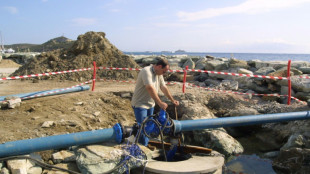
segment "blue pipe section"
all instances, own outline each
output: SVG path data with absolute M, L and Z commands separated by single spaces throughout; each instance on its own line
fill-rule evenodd
M 305 111 L 301 112 L 282 113 L 272 114 L 253 115 L 247 116 L 230 117 L 220 118 L 209 119 L 191 120 L 185 120 L 181 121 L 173 120 L 175 128 L 173 133 L 176 133 L 184 131 L 189 131 L 205 129 L 212 128 L 226 127 L 243 126 L 247 125 L 260 124 L 278 122 L 288 121 L 299 120 L 310 119 L 310 111 Z
M 46 137 L 8 142 L 0 145 L 0 158 L 2 157 L 18 155 L 27 154 L 38 151 L 41 151 L 51 149 L 57 149 L 64 148 L 76 145 L 82 145 L 91 144 L 110 141 L 115 141 L 120 143 L 124 137 L 122 126 L 120 124 L 116 124 L 113 128 L 91 131 L 69 134 Z M 189 131 L 205 129 L 212 128 L 224 127 L 243 126 L 247 125 L 269 123 L 286 121 L 299 120 L 310 119 L 310 111 L 304 111 L 302 112 L 281 113 L 275 114 L 252 115 L 250 116 L 228 117 L 224 118 L 204 119 L 196 120 L 185 120 L 181 121 L 173 120 L 174 126 L 174 133 L 178 133 L 184 131 Z
M 88 90 L 90 89 L 90 86 L 86 85 L 82 86 L 79 86 L 67 89 L 63 88 L 50 90 L 40 91 L 28 93 L 17 94 L 5 96 L 0 96 L 0 101 L 4 101 L 6 97 L 17 97 L 21 98 L 28 97 L 32 96 L 46 93 L 53 92 L 53 93 L 42 96 L 39 97 L 41 97 L 55 95 L 67 93 Z
M 59 135 L 31 139 L 14 141 L 5 143 L 0 145 L 0 157 L 13 156 L 17 155 L 28 154 L 34 152 L 52 149 L 59 149 L 77 145 L 84 145 L 110 141 L 115 141 L 120 144 L 122 140 L 119 136 L 121 131 L 121 127 L 118 123 L 112 128 L 90 131 L 76 133 Z

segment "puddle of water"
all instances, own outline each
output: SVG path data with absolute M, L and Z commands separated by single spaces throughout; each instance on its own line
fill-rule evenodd
M 225 174 L 233 173 L 237 173 L 256 174 L 258 173 L 269 174 L 276 174 L 272 167 L 272 161 L 268 159 L 263 159 L 259 157 L 256 155 L 239 155 L 241 156 L 237 156 L 225 164 L 227 169 L 227 170 L 222 172 Z

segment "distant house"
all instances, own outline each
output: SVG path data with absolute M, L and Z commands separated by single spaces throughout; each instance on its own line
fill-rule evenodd
M 6 53 L 15 53 L 15 50 L 11 48 L 10 48 L 6 50 L 4 49 L 5 54 Z

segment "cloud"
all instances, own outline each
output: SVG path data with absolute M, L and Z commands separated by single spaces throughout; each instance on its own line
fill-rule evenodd
M 251 52 L 272 53 L 294 53 L 299 52 L 301 51 L 300 46 L 300 45 L 293 42 L 288 41 L 281 38 L 271 38 L 273 39 L 257 40 L 251 41 L 239 42 L 228 40 L 227 39 L 217 44 L 222 46 L 225 50 L 229 50 L 237 52 Z
M 76 19 L 72 19 L 72 22 L 76 25 L 81 26 L 85 26 L 94 25 L 97 21 L 97 19 L 93 18 L 74 18 Z
M 211 18 L 224 15 L 233 14 L 257 14 L 271 11 L 276 9 L 280 9 L 287 8 L 299 5 L 305 3 L 310 2 L 310 0 L 248 0 L 236 6 L 235 6 L 219 8 L 210 8 L 205 10 L 194 12 L 187 12 L 181 11 L 177 13 L 177 15 L 181 20 L 186 21 L 194 21 L 204 19 Z
M 182 23 L 174 23 L 168 22 L 170 23 L 154 23 L 153 25 L 160 28 L 173 27 L 188 27 L 189 25 L 190 24 Z
M 13 14 L 17 14 L 18 13 L 18 9 L 15 7 L 11 6 L 7 6 L 3 8 L 9 12 L 9 13 Z

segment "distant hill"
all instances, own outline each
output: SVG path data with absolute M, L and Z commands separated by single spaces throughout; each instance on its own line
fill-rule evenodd
M 26 44 L 28 43 L 19 44 L 5 45 L 5 48 L 12 48 L 17 52 L 40 52 L 51 51 L 59 49 L 63 49 L 63 48 L 67 49 L 71 47 L 73 45 L 74 41 L 63 36 L 59 37 L 57 37 L 46 42 L 42 44 Z

